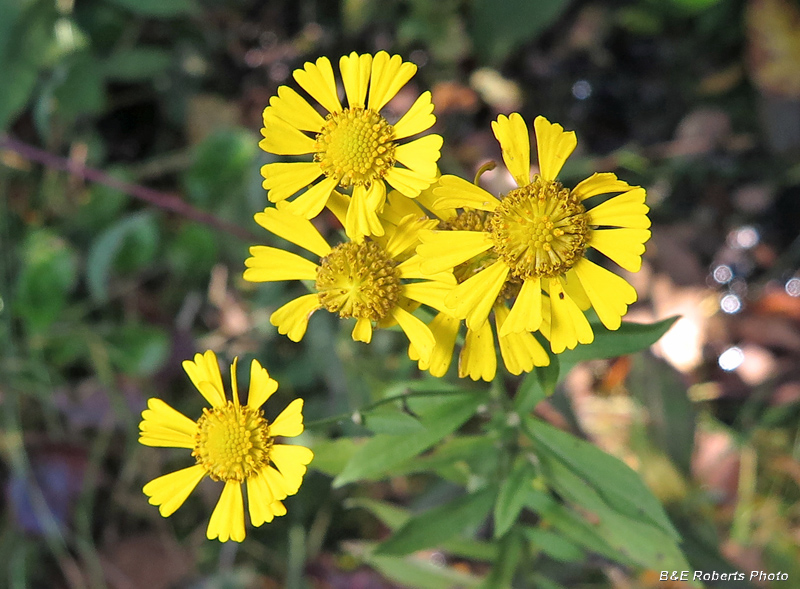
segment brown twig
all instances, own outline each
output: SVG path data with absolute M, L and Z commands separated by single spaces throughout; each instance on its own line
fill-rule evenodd
M 256 243 L 261 242 L 263 238 L 245 228 L 220 219 L 211 214 L 195 208 L 176 195 L 162 192 L 118 179 L 100 170 L 86 166 L 80 163 L 37 148 L 6 135 L 0 135 L 0 148 L 12 151 L 26 159 L 39 163 L 48 168 L 63 171 L 89 181 L 104 185 L 129 195 L 161 209 L 209 226 L 217 230 L 231 234 L 247 242 Z

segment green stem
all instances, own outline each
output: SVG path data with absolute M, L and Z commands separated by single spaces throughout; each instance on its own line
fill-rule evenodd
M 415 397 L 422 397 L 446 395 L 453 395 L 454 391 L 410 391 L 379 400 L 353 412 L 345 413 L 330 417 L 311 421 L 305 423 L 305 429 L 315 428 L 334 423 L 339 423 L 348 419 L 351 419 L 354 414 L 361 414 L 366 413 L 380 406 L 399 400 Z

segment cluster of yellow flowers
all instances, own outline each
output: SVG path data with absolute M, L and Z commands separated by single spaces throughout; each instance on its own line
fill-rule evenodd
M 515 375 L 549 363 L 549 356 L 533 333 L 539 332 L 555 354 L 593 340 L 593 331 L 583 312 L 592 306 L 606 328 L 616 329 L 637 293 L 624 279 L 586 258 L 587 249 L 593 248 L 628 270 L 637 271 L 650 233 L 644 189 L 629 185 L 611 173 L 596 173 L 569 190 L 555 178 L 577 143 L 575 134 L 538 116 L 534 122 L 538 155 L 538 172 L 531 175 L 529 131 L 521 115 L 501 116 L 492 125 L 507 167 L 519 187 L 498 198 L 467 180 L 437 173 L 442 137 L 429 133 L 405 143 L 399 141 L 424 133 L 435 123 L 430 93 L 426 91 L 393 126 L 379 112 L 413 75 L 417 67 L 383 51 L 374 56 L 354 54 L 340 58 L 339 69 L 349 106 L 341 105 L 331 62 L 323 57 L 293 74 L 300 87 L 329 112 L 324 118 L 298 92 L 283 86 L 264 111 L 263 150 L 279 155 L 310 156 L 310 162 L 272 163 L 263 167 L 264 185 L 276 206 L 254 216 L 260 226 L 319 257 L 317 264 L 293 252 L 266 246 L 252 246 L 243 278 L 252 282 L 299 280 L 314 282 L 312 292 L 282 306 L 270 317 L 273 325 L 295 342 L 303 337 L 311 314 L 323 308 L 344 318 L 356 318 L 352 339 L 369 343 L 373 328 L 398 324 L 410 340 L 409 356 L 436 377 L 448 371 L 462 319 L 467 329 L 459 360 L 459 376 L 492 381 L 496 373 L 495 332 L 505 367 Z M 348 240 L 330 246 L 310 221 L 327 206 L 342 221 Z M 421 304 L 432 308 L 436 315 L 427 324 L 411 313 Z M 594 196 L 616 195 L 592 206 Z
M 462 321 L 467 325 L 458 365 L 459 376 L 491 381 L 497 372 L 496 338 L 507 371 L 516 375 L 550 363 L 544 340 L 555 354 L 593 340 L 594 334 L 584 312 L 592 307 L 605 327 L 616 330 L 637 292 L 622 278 L 585 257 L 591 247 L 629 271 L 637 271 L 650 233 L 644 190 L 607 173 L 596 173 L 570 189 L 556 179 L 563 165 L 578 143 L 574 134 L 540 116 L 533 123 L 538 154 L 538 172 L 531 174 L 529 129 L 519 113 L 499 117 L 492 124 L 506 167 L 519 186 L 499 198 L 467 180 L 438 173 L 442 137 L 425 133 L 435 122 L 430 92 L 424 92 L 394 125 L 380 111 L 416 73 L 416 66 L 381 51 L 374 56 L 352 53 L 339 59 L 339 70 L 348 106 L 342 105 L 332 64 L 325 56 L 293 72 L 296 83 L 327 112 L 324 116 L 294 89 L 283 85 L 264 112 L 261 149 L 280 156 L 310 156 L 310 161 L 273 162 L 261 168 L 269 200 L 276 205 L 254 215 L 258 225 L 310 253 L 316 261 L 279 247 L 252 246 L 243 277 L 250 282 L 307 281 L 311 292 L 283 305 L 272 314 L 270 322 L 293 341 L 301 341 L 313 312 L 322 309 L 354 321 L 353 340 L 369 343 L 374 329 L 397 325 L 409 339 L 409 357 L 434 376 L 443 377 L 450 367 Z M 232 401 L 226 400 L 216 356 L 211 351 L 183 364 L 187 374 L 211 406 L 195 423 L 158 399 L 151 399 L 140 426 L 143 445 L 191 448 L 197 465 L 152 480 L 143 489 L 165 517 L 176 511 L 204 476 L 226 483 L 208 526 L 208 538 L 242 540 L 245 536 L 242 485 L 246 483 L 250 518 L 255 527 L 286 513 L 281 501 L 298 490 L 313 453 L 303 446 L 276 444 L 276 437 L 297 436 L 303 431 L 302 400 L 293 401 L 274 422 L 268 423 L 259 408 L 278 387 L 256 360 L 252 362 L 249 397 L 243 406 L 238 397 L 234 362 L 232 368 Z M 346 239 L 332 246 L 310 222 L 327 207 L 343 225 Z M 422 305 L 430 307 L 427 323 L 413 313 Z

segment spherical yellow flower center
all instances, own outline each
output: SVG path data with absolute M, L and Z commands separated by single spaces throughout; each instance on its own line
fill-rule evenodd
M 537 174 L 531 184 L 509 192 L 492 214 L 490 221 L 490 234 L 495 245 L 494 250 L 509 267 L 513 276 L 523 280 L 535 277 L 553 277 L 561 275 L 570 269 L 584 254 L 587 248 L 589 232 L 587 215 L 578 198 L 556 181 L 544 180 Z
M 378 321 L 386 317 L 397 304 L 402 286 L 396 262 L 390 258 L 383 248 L 376 243 L 368 240 L 359 243 L 347 242 L 336 246 L 329 255 L 322 259 L 317 271 L 316 287 L 321 305 L 331 312 L 338 313 L 341 318 L 355 317 Z
M 394 128 L 376 110 L 353 107 L 329 114 L 322 130 L 316 137 L 316 153 L 314 157 L 327 177 L 337 177 L 342 188 L 354 185 L 368 185 L 374 180 L 382 178 L 395 162 Z
M 439 223 L 439 228 L 443 230 L 470 231 L 488 231 L 490 227 L 490 214 L 484 211 L 467 209 L 462 211 L 454 217 Z M 498 258 L 498 254 L 492 248 L 453 268 L 454 276 L 459 284 L 465 281 L 496 262 Z M 521 280 L 513 276 L 508 276 L 497 298 L 497 303 L 513 298 L 518 294 L 522 284 Z
M 214 480 L 241 482 L 255 474 L 258 470 L 269 462 L 269 454 L 273 441 L 269 434 L 269 427 L 262 411 L 252 409 L 247 406 L 236 406 L 229 400 L 225 407 L 205 408 L 197 423 L 198 427 L 195 447 L 192 454 Z

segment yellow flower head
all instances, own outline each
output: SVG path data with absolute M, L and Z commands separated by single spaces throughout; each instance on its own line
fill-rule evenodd
M 289 204 L 289 211 L 309 219 L 320 213 L 337 187 L 352 190 L 353 206 L 345 222 L 346 234 L 355 241 L 365 235 L 382 235 L 382 226 L 376 217 L 385 200 L 387 183 L 412 198 L 435 180 L 442 139 L 439 135 L 429 135 L 404 143 L 400 141 L 429 129 L 435 122 L 430 92 L 424 92 L 396 124 L 389 124 L 380 111 L 416 73 L 416 65 L 381 51 L 374 56 L 352 53 L 339 59 L 339 67 L 348 103 L 346 108 L 341 104 L 331 63 L 325 56 L 294 71 L 294 81 L 328 112 L 324 117 L 294 90 L 287 86 L 280 87 L 264 112 L 263 140 L 259 144 L 264 151 L 280 155 L 313 155 L 313 162 L 274 163 L 263 166 L 264 186 L 271 202 L 283 201 L 303 189 L 308 189 Z
M 448 231 L 482 231 L 486 229 L 489 216 L 485 211 L 467 210 L 460 213 L 453 209 L 437 207 L 433 194 L 438 186 L 438 181 L 412 201 L 395 190 L 388 194 L 389 205 L 383 215 L 396 222 L 400 215 L 411 215 L 417 218 L 427 216 L 421 206 L 438 218 L 437 228 Z M 490 322 L 486 321 L 476 330 L 467 328 L 458 363 L 458 374 L 460 378 L 490 381 L 496 376 L 497 364 L 494 334 Z M 461 324 L 461 320 L 447 307 L 433 304 L 440 311 L 429 324 L 436 343 L 429 359 L 422 358 L 412 344 L 409 348 L 409 356 L 418 362 L 419 370 L 428 370 L 433 376 L 440 377 L 445 375 L 451 363 Z M 508 371 L 515 375 L 531 371 L 534 366 L 544 366 L 549 364 L 551 358 L 531 333 L 524 332 L 508 333 L 497 337 L 501 357 Z M 521 281 L 511 279 L 506 282 L 493 306 L 496 329 L 498 334 L 509 313 L 508 301 L 519 292 Z M 457 283 L 461 283 L 480 271 L 495 259 L 489 251 L 457 265 L 452 271 Z
M 216 356 L 210 349 L 203 355 L 197 354 L 193 361 L 184 361 L 183 367 L 198 390 L 210 404 L 197 421 L 193 421 L 157 398 L 150 398 L 140 426 L 140 443 L 147 446 L 188 448 L 192 450 L 196 465 L 156 478 L 142 488 L 151 504 L 159 506 L 160 515 L 167 517 L 177 510 L 204 476 L 225 483 L 219 500 L 211 516 L 206 535 L 210 539 L 242 541 L 245 536 L 242 484 L 246 484 L 250 519 L 253 525 L 258 526 L 286 513 L 282 500 L 297 492 L 313 455 L 311 450 L 301 446 L 276 443 L 276 437 L 294 437 L 303 432 L 302 399 L 295 399 L 271 424 L 265 419 L 260 408 L 277 389 L 278 384 L 256 360 L 252 360 L 248 401 L 244 406 L 239 401 L 236 378 L 236 359 L 231 366 L 232 400 L 227 400 Z
M 427 260 L 421 265 L 424 271 L 437 272 L 469 262 L 473 268 L 472 275 L 457 286 L 444 301 L 457 317 L 465 318 L 469 328 L 478 332 L 500 300 L 516 289 L 514 304 L 499 330 L 499 336 L 540 330 L 551 341 L 551 349 L 557 353 L 593 340 L 593 332 L 583 312 L 591 306 L 607 329 L 617 329 L 628 306 L 637 299 L 635 290 L 622 278 L 584 257 L 588 248 L 594 248 L 625 269 L 638 272 L 645 244 L 650 235 L 644 189 L 622 182 L 612 173 L 596 173 L 569 190 L 555 178 L 578 143 L 574 134 L 540 116 L 534 122 L 539 158 L 539 172 L 531 177 L 529 134 L 523 118 L 514 112 L 510 117 L 500 116 L 492 127 L 501 146 L 504 162 L 519 186 L 499 199 L 479 187 L 454 176 L 443 176 L 434 192 L 439 207 L 485 211 L 484 227 L 447 231 L 423 231 L 417 253 Z M 586 207 L 588 198 L 613 193 L 619 194 L 591 208 Z
M 253 282 L 265 282 L 291 280 L 313 281 L 313 293 L 299 297 L 276 310 L 271 317 L 271 324 L 294 341 L 300 341 L 304 335 L 311 315 L 321 308 L 345 318 L 356 318 L 352 336 L 354 340 L 370 343 L 374 326 L 385 327 L 398 324 L 423 357 L 429 356 L 434 346 L 434 339 L 429 328 L 410 312 L 421 303 L 443 306 L 443 297 L 453 285 L 437 281 L 424 281 L 419 266 L 419 258 L 406 259 L 418 242 L 419 228 L 435 226 L 435 222 L 416 219 L 409 215 L 396 226 L 387 222 L 385 236 L 345 242 L 331 247 L 309 221 L 282 209 L 269 208 L 255 215 L 255 220 L 267 230 L 303 248 L 320 258 L 317 264 L 294 253 L 267 246 L 254 246 L 250 248 L 251 257 L 245 261 L 244 279 Z M 352 201 L 349 208 L 332 205 L 337 212 L 352 209 Z M 346 197 L 336 193 L 335 201 L 346 201 Z M 422 280 L 412 284 L 408 280 Z

